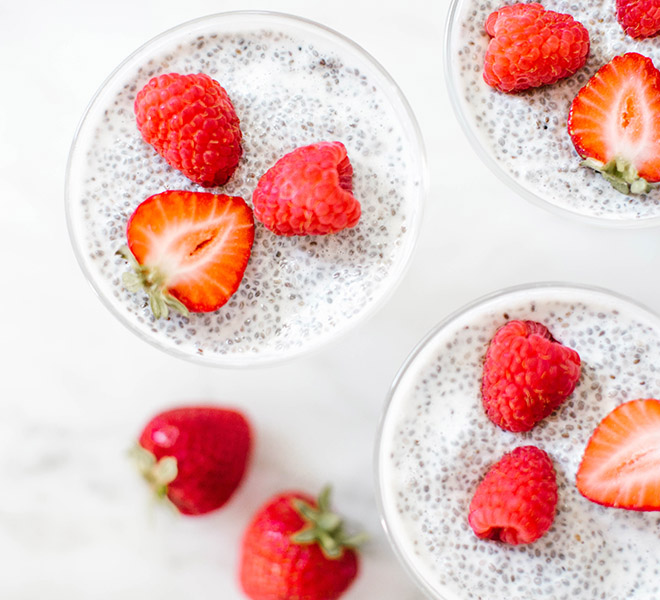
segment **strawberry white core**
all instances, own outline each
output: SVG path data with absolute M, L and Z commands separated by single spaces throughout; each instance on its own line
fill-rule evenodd
M 638 165 L 650 157 L 656 156 L 659 150 L 657 137 L 653 133 L 658 115 L 648 107 L 652 100 L 647 97 L 647 91 L 634 80 L 619 91 L 616 101 L 616 109 L 606 114 L 608 135 L 606 139 L 608 147 L 608 156 L 612 158 L 621 158 L 633 165 Z
M 183 222 L 176 226 L 170 227 L 167 233 L 153 234 L 151 238 L 150 250 L 145 259 L 144 264 L 158 269 L 164 276 L 167 285 L 175 285 L 185 281 L 192 277 L 197 278 L 199 272 L 204 270 L 205 266 L 217 259 L 217 255 L 227 252 L 231 252 L 231 232 L 243 227 L 226 207 L 221 214 L 212 214 L 208 220 L 191 226 L 189 223 Z

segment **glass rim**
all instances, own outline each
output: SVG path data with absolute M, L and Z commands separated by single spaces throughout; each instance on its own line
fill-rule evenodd
M 372 462 L 375 486 L 375 496 L 379 521 L 391 548 L 411 580 L 430 598 L 437 600 L 460 600 L 456 598 L 449 599 L 439 595 L 414 567 L 409 557 L 393 534 L 384 505 L 381 471 L 381 449 L 385 424 L 395 395 L 402 380 L 414 364 L 417 358 L 440 332 L 454 321 L 475 308 L 502 297 L 522 292 L 545 289 L 552 290 L 579 291 L 600 294 L 627 304 L 660 321 L 660 312 L 654 310 L 642 303 L 628 296 L 601 286 L 557 281 L 540 281 L 509 286 L 480 296 L 456 309 L 436 323 L 413 347 L 396 373 L 390 385 L 381 410 L 376 432 Z
M 78 264 L 95 294 L 106 308 L 128 329 L 141 339 L 170 355 L 196 363 L 223 368 L 259 367 L 286 362 L 314 352 L 336 341 L 359 324 L 368 320 L 383 306 L 401 282 L 411 263 L 419 238 L 425 205 L 429 192 L 429 180 L 427 154 L 420 126 L 410 104 L 400 87 L 382 64 L 360 45 L 345 35 L 327 26 L 307 18 L 283 12 L 264 10 L 233 10 L 208 14 L 175 25 L 148 39 L 122 60 L 101 83 L 86 106 L 75 130 L 66 162 L 64 190 L 65 219 L 71 245 Z M 403 116 L 402 127 L 411 134 L 410 141 L 419 179 L 419 183 L 409 228 L 410 232 L 398 261 L 393 267 L 387 284 L 377 290 L 378 296 L 364 303 L 366 307 L 355 317 L 348 318 L 344 323 L 323 336 L 314 340 L 314 344 L 299 346 L 283 353 L 275 349 L 266 354 L 252 353 L 215 354 L 210 356 L 185 351 L 164 343 L 143 331 L 109 301 L 85 261 L 73 221 L 71 191 L 71 169 L 80 137 L 88 118 L 103 93 L 120 73 L 137 58 L 160 41 L 217 19 L 250 17 L 292 23 L 303 28 L 309 28 L 325 35 L 332 41 L 342 43 L 368 63 L 389 87 L 388 98 L 391 94 L 399 105 L 392 104 L 392 109 Z
M 496 177 L 519 196 L 540 208 L 554 214 L 576 220 L 580 222 L 605 228 L 618 229 L 642 229 L 660 226 L 660 215 L 643 219 L 618 219 L 596 216 L 582 213 L 558 205 L 540 196 L 524 186 L 511 176 L 490 154 L 479 139 L 465 113 L 462 102 L 459 96 L 455 80 L 456 71 L 452 62 L 452 46 L 454 39 L 454 29 L 459 8 L 465 0 L 451 0 L 445 23 L 445 36 L 443 64 L 446 85 L 453 110 L 463 132 L 466 136 L 472 148 L 480 159 Z

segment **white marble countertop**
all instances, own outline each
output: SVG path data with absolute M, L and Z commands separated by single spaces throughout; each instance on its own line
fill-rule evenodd
M 657 229 L 617 230 L 595 227 L 549 213 L 517 197 L 480 163 L 454 118 L 442 74 L 442 40 L 448 1 L 414 0 L 402 3 L 336 1 L 327 4 L 290 0 L 256 1 L 222 0 L 85 2 L 81 1 L 4 3 L 0 9 L 0 44 L 3 81 L 0 96 L 0 249 L 2 257 L 2 355 L 0 439 L 0 599 L 96 600 L 158 598 L 241 599 L 236 577 L 238 540 L 249 517 L 268 496 L 287 487 L 318 491 L 325 482 L 334 483 L 334 505 L 372 535 L 363 551 L 362 574 L 345 599 L 414 600 L 422 597 L 398 563 L 380 527 L 374 496 L 373 445 L 383 401 L 400 364 L 423 334 L 447 314 L 483 294 L 520 283 L 551 280 L 588 283 L 613 289 L 660 311 L 660 238 Z M 117 321 L 95 296 L 76 262 L 65 225 L 63 195 L 65 165 L 74 130 L 92 94 L 114 67 L 143 42 L 178 23 L 211 13 L 246 8 L 277 10 L 316 20 L 350 37 L 372 54 L 398 82 L 417 116 L 427 146 L 431 180 L 425 220 L 414 259 L 403 282 L 383 308 L 344 337 L 310 356 L 255 371 L 209 368 L 170 357 L 137 338 Z M 233 501 L 220 511 L 199 519 L 179 518 L 148 503 L 148 492 L 124 454 L 145 421 L 162 408 L 198 400 L 214 401 L 243 409 L 256 428 L 256 448 L 250 472 Z

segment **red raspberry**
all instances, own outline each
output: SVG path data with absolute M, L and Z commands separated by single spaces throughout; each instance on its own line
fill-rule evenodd
M 486 51 L 483 76 L 487 84 L 503 92 L 515 92 L 530 88 L 554 83 L 563 78 L 572 75 L 585 64 L 590 48 L 589 34 L 584 26 L 569 15 L 545 10 L 539 3 L 507 5 L 489 15 L 485 25 L 486 32 L 492 36 Z
M 242 154 L 239 120 L 229 97 L 219 83 L 204 74 L 183 75 L 172 73 L 153 77 L 137 95 L 134 105 L 138 128 L 146 142 L 152 145 L 159 154 L 172 166 L 194 182 L 205 187 L 219 186 L 227 182 L 235 170 Z
M 488 417 L 497 425 L 504 429 L 515 432 L 527 431 L 561 405 L 573 391 L 580 376 L 581 367 L 580 358 L 576 351 L 560 344 L 543 324 L 532 321 L 520 321 L 515 320 L 507 323 L 496 332 L 487 351 L 482 378 L 482 401 Z
M 330 234 L 356 225 L 361 215 L 361 206 L 352 193 L 352 178 L 353 170 L 342 142 L 321 142 L 296 149 L 283 157 L 261 177 L 253 194 L 254 216 L 270 230 L 277 234 L 286 236 L 299 235 Z
M 634 38 L 645 38 L 654 36 L 660 32 L 660 0 L 617 0 L 616 4 L 617 10 L 617 19 L 627 34 Z
M 514 545 L 534 542 L 547 532 L 553 523 L 558 497 L 557 491 L 556 474 L 551 460 L 546 452 L 534 446 L 521 446 L 503 456 L 498 463 L 492 466 L 478 487 L 470 504 L 468 521 L 478 538 L 496 540 Z

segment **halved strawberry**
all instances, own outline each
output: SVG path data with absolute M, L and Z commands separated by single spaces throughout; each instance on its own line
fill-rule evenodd
M 619 191 L 626 193 L 646 193 L 650 190 L 649 182 L 660 182 L 660 73 L 649 58 L 636 53 L 628 53 L 616 57 L 600 69 L 579 92 L 571 106 L 568 119 L 568 132 L 577 151 L 585 160 L 583 165 L 596 169 Z
M 642 511 L 660 510 L 660 399 L 641 399 L 627 402 L 617 407 L 604 418 L 589 440 L 576 479 L 578 489 L 582 495 L 596 503 L 607 506 Z
M 143 288 L 149 296 L 152 311 L 156 318 L 167 317 L 169 307 L 182 313 L 214 311 L 226 303 L 239 287 L 249 260 L 254 237 L 254 222 L 251 210 L 241 197 L 182 191 L 167 191 L 151 196 L 139 205 L 128 221 L 127 230 L 128 246 L 119 251 L 133 266 L 136 271 L 124 274 L 124 283 L 129 290 L 136 291 Z

